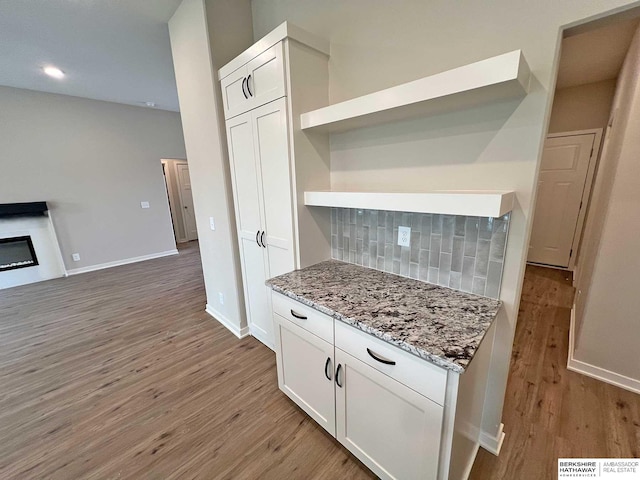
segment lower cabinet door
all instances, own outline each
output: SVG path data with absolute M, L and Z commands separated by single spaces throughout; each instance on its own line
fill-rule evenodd
M 280 389 L 318 423 L 335 437 L 335 402 L 333 345 L 274 313 L 278 381 Z
M 443 408 L 420 394 L 337 348 L 335 352 L 336 370 L 336 413 L 337 439 L 357 457 L 383 479 L 419 479 L 424 480 L 437 478 L 440 443 L 443 415 Z

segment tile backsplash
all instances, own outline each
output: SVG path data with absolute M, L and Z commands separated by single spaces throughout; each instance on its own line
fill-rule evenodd
M 497 218 L 446 215 L 359 209 L 331 208 L 331 236 L 332 258 L 452 288 L 493 298 L 499 297 L 510 214 Z M 411 227 L 410 247 L 397 246 L 399 226 Z

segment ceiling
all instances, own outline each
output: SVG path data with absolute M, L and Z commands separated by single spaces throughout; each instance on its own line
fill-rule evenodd
M 0 5 L 0 85 L 82 97 L 140 106 L 152 101 L 160 109 L 178 111 L 178 102 L 167 23 L 182 0 L 1 0 Z M 67 73 L 61 81 L 48 77 L 41 69 L 50 63 Z
M 639 22 L 638 17 L 633 19 L 609 24 L 602 27 L 574 35 L 563 39 L 557 82 L 558 89 L 613 79 L 617 77 Z

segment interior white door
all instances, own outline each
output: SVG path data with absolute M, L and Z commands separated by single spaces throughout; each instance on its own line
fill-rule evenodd
M 293 236 L 293 218 L 290 163 L 289 159 L 286 99 L 282 98 L 252 110 L 255 145 L 255 153 L 260 163 L 262 192 L 266 235 L 265 240 L 268 252 L 269 272 L 272 277 L 295 270 L 295 256 Z
M 279 387 L 298 405 L 328 432 L 335 436 L 335 394 L 333 377 L 334 373 L 334 365 L 333 361 L 334 349 L 333 345 L 274 313 L 274 325 L 276 329 L 276 350 Z
M 436 479 L 437 475 L 443 414 L 443 407 L 341 350 L 336 347 L 334 356 L 338 371 L 336 381 L 336 415 L 337 439 L 357 457 L 383 479 Z
M 252 111 L 227 120 L 227 134 L 234 194 L 234 202 L 240 250 L 243 282 L 248 323 L 251 334 L 271 348 L 274 344 L 273 335 L 273 324 L 271 314 L 270 290 L 264 283 L 268 276 L 268 266 L 266 262 L 265 248 L 259 242 L 260 235 L 263 230 L 262 217 L 262 201 L 260 189 L 260 172 L 254 149 Z
M 180 204 L 185 231 L 185 234 L 187 241 L 196 240 L 198 237 L 195 216 L 190 177 L 188 165 L 187 163 L 176 163 L 176 169 L 179 191 Z
M 562 267 L 569 266 L 576 229 L 591 156 L 594 146 L 595 134 L 590 133 L 583 135 L 576 135 L 548 138 L 545 143 L 538 183 L 538 190 L 528 257 L 530 262 Z

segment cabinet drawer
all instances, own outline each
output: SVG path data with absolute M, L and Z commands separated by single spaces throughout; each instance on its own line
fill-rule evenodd
M 225 119 L 231 118 L 286 95 L 282 44 L 281 41 L 221 80 L 221 87 L 224 107 Z
M 286 319 L 332 344 L 334 341 L 334 319 L 315 310 L 301 303 L 274 292 L 272 298 L 273 309 L 274 313 Z
M 444 405 L 447 374 L 446 370 L 400 349 L 346 324 L 336 320 L 335 325 L 335 346 L 363 362 L 425 396 L 440 405 Z M 395 365 L 385 364 L 381 360 L 395 361 Z M 378 357 L 379 361 L 373 357 Z

